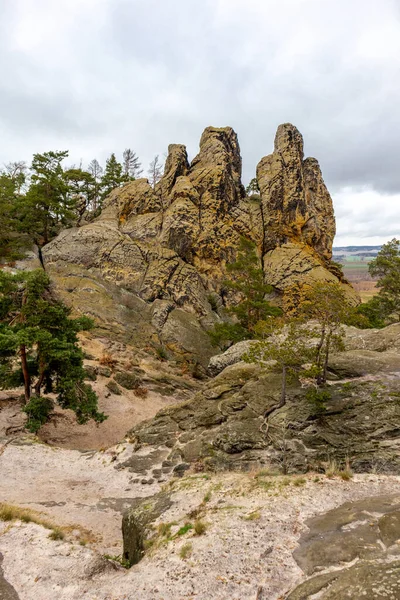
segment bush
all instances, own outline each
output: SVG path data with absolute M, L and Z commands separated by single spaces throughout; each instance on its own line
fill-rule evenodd
M 313 387 L 307 390 L 306 394 L 306 398 L 310 404 L 313 410 L 313 413 L 317 416 L 321 416 L 326 410 L 326 404 L 331 398 L 331 394 L 329 391 L 316 388 Z
M 30 400 L 28 404 L 22 410 L 27 414 L 28 418 L 26 425 L 26 428 L 33 433 L 37 432 L 43 424 L 47 422 L 50 414 L 54 406 L 52 400 L 46 397 L 39 397 L 33 396 Z
M 121 391 L 118 385 L 114 380 L 110 380 L 106 385 L 106 386 L 111 393 L 115 395 L 121 395 Z
M 163 361 L 168 360 L 168 354 L 166 350 L 163 346 L 157 346 L 155 350 L 156 352 L 156 356 L 159 360 Z
M 141 382 L 139 378 L 135 374 L 126 372 L 118 372 L 114 378 L 116 382 L 124 388 L 130 390 L 137 390 L 139 387 Z
M 113 358 L 111 354 L 105 352 L 101 357 L 99 360 L 100 365 L 114 369 L 117 363 L 117 360 Z

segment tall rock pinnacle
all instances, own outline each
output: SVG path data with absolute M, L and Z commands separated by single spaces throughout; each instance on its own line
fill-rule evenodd
M 334 281 L 343 280 L 340 271 L 330 262 L 332 255 L 332 245 L 335 234 L 335 221 L 332 200 L 323 180 L 318 161 L 314 158 L 304 158 L 302 136 L 294 125 L 287 123 L 278 127 L 275 139 L 274 152 L 261 160 L 257 167 L 257 179 L 261 197 L 261 209 L 263 224 L 263 256 L 265 279 L 281 293 L 285 293 L 294 286 L 310 284 L 314 281 Z M 357 297 L 352 287 L 344 282 L 350 301 L 357 302 Z

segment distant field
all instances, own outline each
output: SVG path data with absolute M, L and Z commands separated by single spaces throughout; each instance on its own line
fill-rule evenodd
M 368 261 L 342 260 L 342 266 L 345 277 L 349 280 L 360 295 L 363 302 L 365 302 L 372 298 L 378 291 L 376 287 L 376 281 L 369 275 L 368 268 Z

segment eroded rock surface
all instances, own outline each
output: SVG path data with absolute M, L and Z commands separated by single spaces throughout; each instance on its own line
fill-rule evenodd
M 160 411 L 152 420 L 142 423 L 131 431 L 131 435 L 141 444 L 164 444 L 170 447 L 173 454 L 188 462 L 200 461 L 214 469 L 237 468 L 247 469 L 252 464 L 271 463 L 290 472 L 313 470 L 323 471 L 332 459 L 342 469 L 348 460 L 356 472 L 375 470 L 398 473 L 400 469 L 399 438 L 400 426 L 400 356 L 398 350 L 400 327 L 396 324 L 381 330 L 358 330 L 346 327 L 345 351 L 331 356 L 329 364 L 330 380 L 329 390 L 331 397 L 322 411 L 306 397 L 306 388 L 299 382 L 293 381 L 287 391 L 287 404 L 280 408 L 281 376 L 272 365 L 262 370 L 257 365 L 240 362 L 240 351 L 246 351 L 246 343 L 221 357 L 230 365 L 208 382 L 186 403 Z M 213 361 L 214 369 L 219 366 Z
M 324 572 L 305 581 L 288 596 L 287 600 L 305 600 L 315 595 L 322 600 L 337 600 L 358 599 L 363 597 L 372 599 L 387 598 L 400 598 L 400 496 L 396 494 L 365 499 L 355 502 L 350 502 L 308 521 L 309 532 L 302 536 L 293 557 L 306 575 L 312 575 L 320 571 Z
M 321 281 L 342 281 L 348 300 L 357 304 L 357 296 L 353 289 L 343 278 L 339 270 L 331 263 L 332 245 L 336 230 L 332 200 L 323 180 L 318 161 L 314 158 L 304 158 L 303 139 L 297 128 L 287 123 L 278 127 L 275 139 L 274 152 L 261 160 L 257 167 L 257 179 L 261 195 L 261 210 L 264 227 L 263 256 L 265 276 L 268 282 L 282 292 L 286 292 L 295 286 Z
M 101 215 L 92 222 L 82 221 L 82 226 L 66 230 L 43 249 L 44 264 L 63 298 L 77 310 L 93 316 L 103 332 L 140 347 L 166 345 L 172 354 L 205 366 L 216 351 L 205 332 L 224 317 L 224 306 L 234 299 L 226 296 L 223 284 L 226 274 L 226 263 L 235 259 L 240 237 L 245 236 L 256 244 L 264 266 L 266 279 L 277 291 L 276 301 L 293 286 L 316 280 L 341 280 L 340 272 L 330 261 L 335 226 L 332 202 L 315 159 L 303 159 L 303 138 L 294 126 L 286 124 L 278 128 L 274 153 L 261 161 L 257 170 L 262 204 L 246 196 L 241 180 L 241 158 L 237 135 L 230 127 L 205 129 L 200 141 L 200 151 L 189 165 L 185 145 L 170 144 L 163 178 L 153 189 L 146 179 L 139 179 L 113 191 L 105 202 Z M 355 292 L 343 281 L 350 300 L 357 302 Z

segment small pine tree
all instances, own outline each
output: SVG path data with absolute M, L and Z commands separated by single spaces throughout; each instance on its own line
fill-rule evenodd
M 123 151 L 123 174 L 126 181 L 134 180 L 138 178 L 142 173 L 141 164 L 135 152 L 128 148 Z
M 33 241 L 40 247 L 48 243 L 59 232 L 61 227 L 69 225 L 75 219 L 75 199 L 70 196 L 68 184 L 63 172 L 62 162 L 68 155 L 68 151 L 48 152 L 34 155 L 31 168 L 31 183 L 26 195 L 21 197 L 16 206 L 20 219 L 20 231 L 29 234 Z
M 100 422 L 107 417 L 98 411 L 96 394 L 84 380 L 83 354 L 78 344 L 77 332 L 92 327 L 92 321 L 85 317 L 74 319 L 70 318 L 70 310 L 62 303 L 54 298 L 48 277 L 42 269 L 26 273 L 18 273 L 14 275 L 0 271 L 0 388 L 5 389 L 24 385 L 24 396 L 28 414 L 41 415 L 39 422 L 49 407 L 48 402 L 42 403 L 38 401 L 44 388 L 47 393 L 55 392 L 60 405 L 75 411 L 79 422 L 83 423 L 90 419 Z M 36 399 L 31 405 L 31 397 Z
M 317 371 L 317 384 L 325 384 L 327 379 L 327 374 L 329 355 L 332 350 L 342 350 L 344 335 L 342 324 L 346 322 L 349 316 L 351 309 L 342 287 L 339 283 L 322 281 L 324 282 L 316 282 L 313 286 L 305 289 L 304 294 L 303 301 L 299 309 L 300 314 L 307 318 L 316 320 L 319 326 L 319 340 L 316 349 L 316 354 L 314 360 Z
M 264 282 L 264 276 L 254 243 L 244 238 L 241 238 L 236 260 L 225 267 L 232 277 L 224 282 L 224 292 L 232 292 L 235 297 L 233 305 L 227 311 L 235 317 L 235 323 L 218 323 L 210 333 L 211 340 L 215 344 L 225 345 L 254 337 L 254 327 L 260 320 L 281 315 L 282 311 L 278 307 L 271 305 L 265 297 L 272 292 L 272 287 Z
M 273 321 L 265 322 L 259 322 L 256 328 L 257 335 L 261 340 L 254 343 L 246 356 L 244 357 L 247 362 L 256 362 L 262 366 L 274 361 L 282 376 L 280 403 L 274 409 L 281 407 L 285 404 L 286 400 L 287 381 L 292 377 L 299 374 L 306 363 L 313 360 L 315 354 L 315 350 L 310 342 L 310 338 L 314 337 L 315 333 L 304 325 L 300 320 L 294 320 L 274 319 Z
M 245 190 L 247 195 L 249 196 L 258 195 L 260 194 L 259 186 L 258 185 L 257 178 L 253 178 L 248 185 Z
M 389 322 L 400 321 L 400 240 L 394 239 L 383 245 L 376 258 L 369 263 L 369 271 L 371 275 L 378 278 L 377 285 L 380 289 L 377 295 L 373 300 L 376 298 L 374 307 L 379 307 L 381 318 Z
M 113 152 L 106 162 L 106 166 L 103 175 L 101 179 L 101 191 L 100 200 L 103 201 L 115 188 L 119 187 L 125 183 L 125 178 L 123 172 L 123 168 L 121 164 L 117 160 Z

